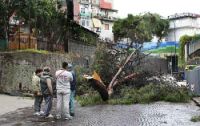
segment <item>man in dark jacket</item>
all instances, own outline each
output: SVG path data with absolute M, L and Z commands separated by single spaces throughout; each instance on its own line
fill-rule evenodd
M 50 68 L 48 67 L 44 67 L 43 69 L 43 73 L 40 79 L 41 89 L 41 91 L 43 95 L 45 102 L 44 114 L 42 116 L 47 118 L 51 118 L 53 117 L 50 113 L 52 106 L 53 95 L 52 82 L 52 78 L 50 74 Z
M 74 100 L 76 88 L 76 76 L 74 70 L 73 72 L 72 64 L 68 64 L 68 71 L 72 73 L 73 79 L 74 80 L 70 82 L 70 87 L 71 91 L 70 96 L 70 106 L 69 104 L 70 114 L 72 116 L 74 116 Z

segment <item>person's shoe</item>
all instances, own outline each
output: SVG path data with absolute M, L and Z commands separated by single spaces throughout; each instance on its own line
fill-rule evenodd
M 52 114 L 50 114 L 45 118 L 54 118 Z
M 36 116 L 40 116 L 40 112 L 36 112 L 32 115 Z
M 61 117 L 60 115 L 56 115 L 56 117 L 54 117 L 58 120 L 62 118 Z
M 42 111 L 40 111 L 40 115 L 44 115 L 44 112 Z
M 74 117 L 76 115 L 74 113 L 70 113 L 70 116 Z
M 67 116 L 69 117 L 65 117 L 65 120 L 72 120 L 74 118 L 71 116 Z

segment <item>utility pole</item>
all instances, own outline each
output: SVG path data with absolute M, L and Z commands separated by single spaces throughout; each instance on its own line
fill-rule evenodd
M 177 59 L 176 56 L 177 56 L 176 53 L 176 34 L 175 29 L 176 27 L 175 20 L 173 21 L 174 25 L 174 33 L 175 45 L 175 53 L 174 57 L 175 55 L 174 62 L 175 68 L 174 66 L 175 70 L 176 71 L 177 71 L 176 60 Z
M 20 42 L 20 20 L 19 23 L 19 27 L 18 25 L 19 32 L 18 30 L 19 34 L 19 43 L 18 48 L 20 51 L 20 45 L 21 47 Z
M 31 33 L 30 20 L 30 2 L 29 5 L 29 22 L 28 20 L 29 26 L 29 48 L 31 48 L 31 39 L 30 35 Z

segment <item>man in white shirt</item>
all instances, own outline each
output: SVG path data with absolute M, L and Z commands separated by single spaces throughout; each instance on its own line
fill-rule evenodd
M 67 120 L 72 119 L 71 115 L 70 117 L 69 108 L 70 92 L 70 81 L 74 80 L 73 79 L 73 78 L 72 74 L 68 71 L 67 70 L 68 64 L 67 62 L 63 62 L 62 65 L 62 69 L 61 69 L 57 71 L 56 72 L 55 77 L 56 75 L 56 81 L 57 97 L 57 111 L 56 118 L 59 119 L 61 118 L 62 113 L 64 114 L 64 118 Z

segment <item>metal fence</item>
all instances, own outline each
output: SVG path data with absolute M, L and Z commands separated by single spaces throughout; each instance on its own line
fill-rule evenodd
M 195 94 L 200 95 L 200 67 L 196 67 L 195 69 L 187 71 L 185 73 L 186 80 L 189 85 L 190 90 L 195 93 Z

